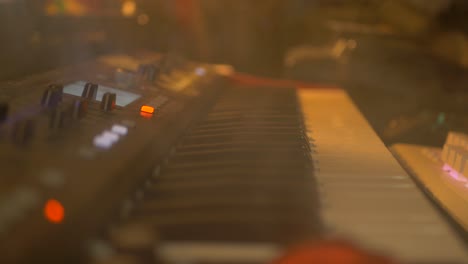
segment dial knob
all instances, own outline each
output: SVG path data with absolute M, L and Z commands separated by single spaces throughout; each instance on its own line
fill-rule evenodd
M 107 112 L 110 111 L 111 111 L 115 108 L 116 102 L 116 94 L 114 93 L 107 92 L 103 95 L 101 103 L 101 109 Z
M 4 102 L 0 102 L 0 123 L 4 122 L 7 118 L 8 116 L 9 106 L 8 104 Z
M 89 100 L 95 100 L 96 98 L 98 87 L 98 85 L 93 83 L 86 83 L 84 87 L 84 89 L 82 93 L 82 97 Z
M 138 69 L 138 73 L 140 77 L 140 79 L 144 81 L 145 82 L 154 82 L 158 73 L 159 72 L 157 67 L 155 65 L 149 64 L 141 64 Z
M 71 122 L 72 112 L 72 111 L 71 107 L 67 106 L 61 106 L 54 109 L 53 110 L 50 114 L 50 120 L 49 124 L 50 128 L 55 130 L 56 129 L 62 128 Z
M 29 143 L 32 139 L 34 135 L 35 129 L 35 121 L 32 119 L 24 119 L 26 120 L 21 120 L 15 123 L 13 127 L 13 133 L 12 137 L 14 142 L 20 144 L 25 144 Z
M 119 68 L 118 70 L 117 68 L 114 74 L 114 79 L 117 84 L 121 87 L 127 89 L 135 86 L 136 78 L 137 77 L 135 73 L 131 71 Z
M 72 117 L 75 119 L 81 119 L 86 116 L 88 108 L 88 103 L 86 99 L 82 98 L 83 99 L 77 99 L 73 102 L 72 109 Z
M 42 106 L 47 107 L 55 107 L 61 102 L 63 94 L 63 87 L 62 85 L 52 84 L 44 91 L 41 102 Z

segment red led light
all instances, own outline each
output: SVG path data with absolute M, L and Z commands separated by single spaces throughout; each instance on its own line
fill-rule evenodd
M 63 222 L 65 215 L 65 210 L 62 204 L 57 200 L 53 199 L 49 199 L 45 204 L 44 209 L 44 215 L 47 220 L 52 223 L 57 224 Z

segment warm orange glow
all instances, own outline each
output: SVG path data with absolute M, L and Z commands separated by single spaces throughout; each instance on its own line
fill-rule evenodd
M 153 114 L 148 113 L 144 112 L 140 112 L 140 116 L 148 119 L 152 118 Z
M 322 263 L 345 264 L 355 264 L 359 263 L 374 264 L 397 264 L 392 260 L 384 256 L 376 255 L 371 252 L 367 252 L 349 243 L 340 241 L 323 241 L 321 242 L 313 242 L 298 246 L 292 249 L 277 261 L 273 262 L 275 264 L 299 264 Z
M 136 11 L 136 5 L 135 1 L 127 0 L 129 1 L 124 1 L 122 5 L 121 10 L 122 15 L 126 17 L 130 17 L 134 15 Z
M 46 203 L 44 207 L 44 215 L 45 217 L 49 222 L 57 224 L 63 222 L 65 215 L 65 210 L 62 204 L 58 201 L 54 199 L 49 199 Z
M 141 107 L 140 111 L 145 113 L 152 114 L 155 112 L 155 108 L 150 106 L 145 105 Z
M 79 16 L 86 15 L 90 10 L 89 5 L 88 7 L 86 3 L 82 3 L 85 1 L 73 0 L 64 0 L 60 1 L 47 1 L 46 10 L 45 10 L 48 15 L 53 15 L 64 14 L 68 15 Z

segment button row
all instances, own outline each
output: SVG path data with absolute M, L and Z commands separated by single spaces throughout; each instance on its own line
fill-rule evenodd
M 102 149 L 110 149 L 114 144 L 118 142 L 120 138 L 127 135 L 128 133 L 128 127 L 118 124 L 114 124 L 110 130 L 106 130 L 100 134 L 94 137 L 93 143 L 95 147 Z

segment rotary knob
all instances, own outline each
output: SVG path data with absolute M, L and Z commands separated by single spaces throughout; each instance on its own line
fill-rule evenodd
M 141 80 L 145 82 L 154 82 L 159 72 L 158 68 L 154 65 L 150 64 L 142 64 L 144 65 L 140 65 L 138 69 L 138 73 Z
M 108 112 L 113 110 L 115 108 L 116 102 L 116 94 L 114 93 L 107 92 L 103 95 L 101 103 L 101 110 Z
M 50 121 L 49 125 L 51 129 L 55 130 L 64 127 L 71 122 L 72 113 L 71 109 L 72 108 L 68 106 L 62 107 L 63 106 L 53 109 L 53 110 L 50 114 Z
M 51 84 L 44 92 L 41 101 L 41 105 L 45 107 L 51 107 L 49 108 L 55 107 L 62 101 L 63 93 L 63 86 L 61 85 L 55 84 Z
M 135 86 L 136 80 L 137 77 L 135 73 L 131 71 L 119 68 L 119 69 L 116 70 L 114 74 L 114 79 L 117 84 L 121 87 L 127 89 Z
M 95 100 L 97 95 L 98 85 L 94 83 L 86 83 L 83 90 L 82 95 L 83 98 L 90 100 Z
M 33 119 L 24 119 L 26 120 L 21 120 L 15 123 L 13 127 L 13 133 L 12 137 L 14 142 L 20 144 L 25 144 L 29 143 L 32 139 L 34 135 L 35 129 L 35 123 Z
M 88 108 L 88 103 L 86 99 L 82 98 L 81 99 L 77 99 L 73 102 L 72 109 L 72 115 L 73 119 L 77 119 L 78 120 L 83 118 L 86 116 Z

